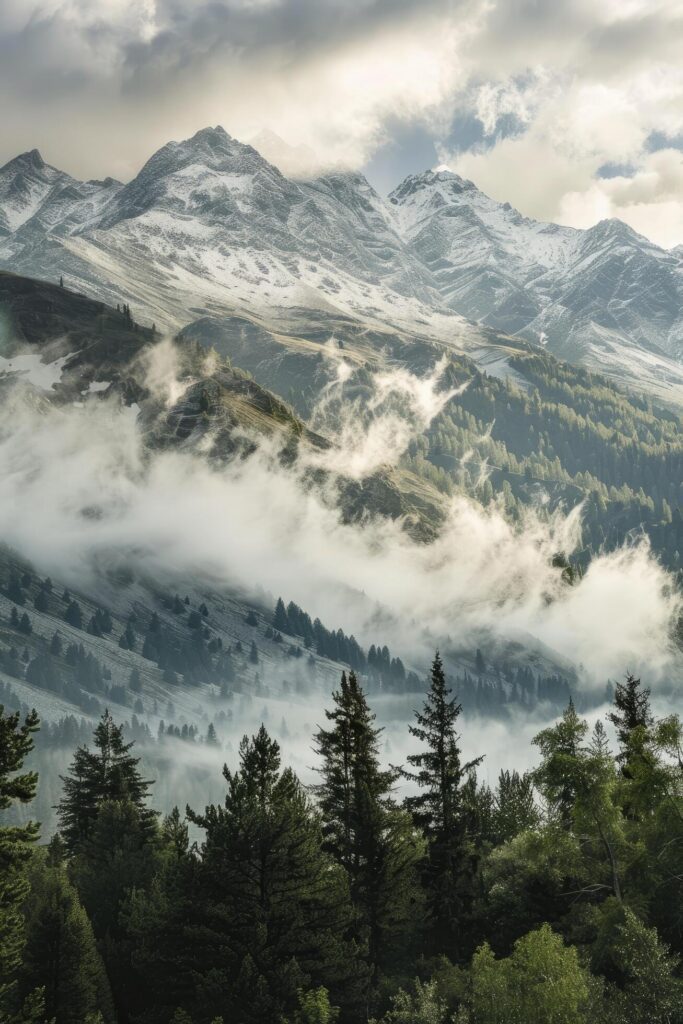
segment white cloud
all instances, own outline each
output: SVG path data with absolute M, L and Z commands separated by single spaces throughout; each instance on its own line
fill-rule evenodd
M 154 147 L 219 122 L 238 138 L 249 139 L 264 128 L 274 131 L 295 148 L 308 147 L 317 154 L 320 166 L 360 167 L 389 139 L 396 123 L 421 124 L 441 146 L 444 158 L 500 200 L 508 200 L 529 215 L 584 224 L 591 211 L 612 210 L 664 245 L 681 240 L 681 189 L 667 195 L 657 190 L 645 201 L 621 203 L 598 176 L 603 163 L 635 165 L 635 186 L 649 170 L 648 140 L 656 132 L 672 139 L 683 130 L 683 6 L 680 2 L 555 0 L 520 0 L 514 4 L 475 0 L 375 0 L 371 2 L 295 0 L 44 0 L 6 0 L 0 11 L 0 101 L 3 106 L 3 153 L 7 158 L 37 145 L 51 161 L 81 176 L 131 176 Z M 456 111 L 479 119 L 487 144 L 463 154 L 449 153 L 448 128 Z M 514 123 L 515 137 L 500 137 L 506 121 Z
M 581 535 L 578 511 L 543 522 L 530 512 L 520 529 L 511 525 L 496 508 L 486 510 L 461 496 L 452 500 L 440 536 L 430 545 L 414 542 L 398 522 L 371 519 L 361 525 L 344 523 L 335 504 L 310 485 L 310 457 L 287 469 L 266 443 L 252 457 L 219 467 L 187 449 L 149 454 L 133 414 L 110 401 L 90 398 L 79 408 L 36 407 L 21 398 L 20 384 L 0 409 L 0 473 L 4 486 L 0 514 L 0 535 L 46 571 L 73 582 L 94 571 L 123 563 L 156 577 L 173 574 L 288 596 L 324 621 L 338 623 L 368 644 L 380 637 L 405 657 L 427 658 L 435 645 L 477 647 L 481 639 L 543 644 L 584 669 L 584 685 L 602 687 L 607 678 L 643 666 L 649 680 L 672 670 L 669 631 L 682 606 L 667 574 L 643 546 L 595 558 L 582 582 L 571 589 L 550 565 L 555 552 L 572 550 Z M 404 375 L 392 381 L 378 378 L 376 414 L 364 427 L 374 444 L 364 472 L 381 463 L 391 464 L 411 433 L 381 430 L 387 394 L 404 395 L 407 422 L 428 418 L 438 402 L 432 382 L 409 382 Z M 174 374 L 165 343 L 150 364 L 157 384 Z M 354 465 L 354 447 L 339 458 L 343 466 Z
M 519 134 L 497 139 L 493 146 L 458 154 L 441 153 L 455 170 L 474 181 L 496 199 L 510 201 L 528 215 L 586 228 L 603 217 L 618 216 L 662 245 L 670 246 L 682 240 L 683 194 L 680 151 L 673 149 L 648 153 L 648 140 L 653 132 L 673 133 L 683 128 L 683 75 L 677 72 L 664 77 L 650 71 L 624 84 L 534 79 L 520 100 L 529 126 Z M 635 166 L 634 174 L 611 178 L 600 177 L 600 168 L 609 163 Z M 490 111 L 484 115 L 485 124 L 490 124 Z M 659 207 L 668 203 L 667 214 Z
M 569 192 L 562 197 L 558 213 L 558 221 L 580 227 L 588 227 L 602 218 L 617 217 L 667 249 L 681 243 L 683 235 L 683 152 L 669 149 L 656 152 L 645 157 L 631 176 L 619 176 L 595 180 L 583 191 Z

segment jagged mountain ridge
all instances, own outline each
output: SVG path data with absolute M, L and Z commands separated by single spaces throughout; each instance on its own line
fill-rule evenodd
M 219 128 L 200 131 L 192 139 L 162 147 L 127 186 L 103 183 L 97 196 L 101 205 L 94 219 L 89 208 L 79 225 L 73 202 L 66 205 L 58 184 L 44 195 L 37 209 L 0 245 L 0 264 L 8 269 L 50 279 L 58 268 L 72 284 L 107 301 L 131 301 L 141 316 L 173 329 L 191 320 L 194 313 L 232 310 L 290 316 L 293 310 L 345 311 L 362 318 L 389 319 L 411 325 L 420 311 L 425 319 L 438 299 L 429 275 L 385 218 L 383 202 L 360 175 L 332 175 L 307 184 L 290 182 L 251 147 L 238 143 Z M 463 324 L 458 316 L 444 309 L 442 331 L 452 333 Z M 0 182 L 17 175 L 11 164 L 0 170 Z
M 443 300 L 459 312 L 493 328 L 543 344 L 560 357 L 609 373 L 614 361 L 640 363 L 642 373 L 651 375 L 663 370 L 668 359 L 680 360 L 683 353 L 683 261 L 680 253 L 661 249 L 617 219 L 602 221 L 586 231 L 525 218 L 508 203 L 498 203 L 449 170 L 410 176 L 389 196 L 398 230 L 435 275 Z
M 110 302 L 131 302 L 138 317 L 173 331 L 201 317 L 247 316 L 277 333 L 320 317 L 444 343 L 468 352 L 482 365 L 490 361 L 490 344 L 507 346 L 506 334 L 545 346 L 562 358 L 598 369 L 622 384 L 676 404 L 683 404 L 683 317 L 683 259 L 678 251 L 664 252 L 619 222 L 605 221 L 586 231 L 535 222 L 484 195 L 472 184 L 447 171 L 410 176 L 384 201 L 360 173 L 335 173 L 306 182 L 289 180 L 254 149 L 230 137 L 222 128 L 206 128 L 185 141 L 168 143 L 152 156 L 131 182 L 80 182 L 45 164 L 35 150 L 0 168 L 0 267 L 50 280 L 63 273 L 70 285 Z

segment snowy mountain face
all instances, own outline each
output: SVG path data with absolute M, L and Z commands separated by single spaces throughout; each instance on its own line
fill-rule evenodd
M 98 220 L 105 205 L 123 186 L 110 178 L 100 181 L 81 182 L 45 163 L 37 149 L 14 159 L 0 169 L 0 238 L 4 259 L 10 253 L 21 253 L 37 239 L 49 234 L 69 234 L 73 231 L 82 230 Z
M 657 393 L 665 381 L 678 376 L 677 364 L 683 357 L 683 264 L 680 251 L 663 251 L 618 220 L 606 220 L 585 231 L 527 219 L 509 205 L 497 203 L 451 171 L 440 171 L 409 177 L 388 197 L 397 229 L 432 272 L 444 302 L 457 311 L 485 325 L 547 346 L 558 356 L 590 366 L 634 386 L 641 375 Z
M 42 171 L 60 183 L 59 190 L 46 182 L 34 204 L 38 212 L 0 242 L 0 266 L 52 280 L 60 272 L 75 286 L 111 301 L 129 301 L 138 313 L 161 325 L 175 329 L 202 314 L 233 312 L 287 316 L 289 310 L 309 309 L 393 322 L 411 330 L 416 319 L 440 321 L 443 335 L 451 335 L 462 320 L 447 309 L 435 316 L 439 298 L 428 271 L 396 233 L 383 202 L 360 175 L 336 174 L 305 184 L 290 181 L 249 146 L 239 143 L 218 127 L 201 131 L 188 141 L 167 144 L 153 156 L 130 183 L 78 184 L 50 167 Z M 9 164 L 0 176 L 15 177 Z M 67 209 L 63 193 L 68 186 L 70 202 Z M 18 226 L 19 214 L 8 208 Z
M 546 345 L 558 356 L 599 369 L 625 385 L 683 405 L 683 252 L 661 250 L 619 222 L 609 221 L 583 231 L 530 221 L 508 205 L 496 202 L 450 171 L 408 177 L 385 202 L 359 173 L 333 173 L 305 182 L 290 180 L 252 148 L 233 139 L 221 128 L 206 128 L 187 141 L 169 143 L 153 155 L 133 180 L 124 185 L 113 180 L 81 182 L 45 164 L 35 150 L 0 168 L 0 267 L 53 281 L 62 273 L 69 285 L 109 302 L 130 302 L 137 317 L 174 331 L 202 317 L 244 316 L 285 334 L 302 330 L 310 322 L 354 323 L 370 330 L 436 341 L 468 352 L 488 365 L 494 349 L 507 343 L 496 332 Z

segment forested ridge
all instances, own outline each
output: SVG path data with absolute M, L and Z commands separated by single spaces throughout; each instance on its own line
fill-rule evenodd
M 463 488 L 487 505 L 499 495 L 507 512 L 515 519 L 525 506 L 546 504 L 539 499 L 547 493 L 552 508 L 561 503 L 568 509 L 583 501 L 583 562 L 603 548 L 611 549 L 642 528 L 666 566 L 680 571 L 683 554 L 683 440 L 679 414 L 653 405 L 648 399 L 627 395 L 595 373 L 560 362 L 548 354 L 536 351 L 511 355 L 508 365 L 520 376 L 502 379 L 472 371 L 454 359 L 448 380 L 458 385 L 468 381 L 468 386 L 435 417 L 427 431 L 412 441 L 404 463 L 447 492 Z
M 133 740 L 106 711 L 86 745 L 81 731 L 58 797 L 58 831 L 50 838 L 35 823 L 7 824 L 7 814 L 31 802 L 38 778 L 25 766 L 40 727 L 35 713 L 0 713 L 0 858 L 0 1020 L 9 1021 L 156 1024 L 317 1024 L 374 1020 L 386 1024 L 679 1024 L 683 1019 L 683 876 L 683 728 L 677 716 L 654 718 L 648 690 L 633 675 L 617 686 L 607 720 L 590 728 L 570 700 L 561 717 L 534 738 L 537 767 L 525 774 L 503 770 L 493 790 L 477 777 L 481 756 L 465 762 L 459 730 L 468 728 L 437 655 L 410 728 L 412 751 L 401 766 L 386 761 L 371 703 L 354 672 L 343 675 L 312 738 L 318 782 L 304 788 L 265 725 L 244 739 L 223 770 L 222 801 L 160 815 L 155 808 L 155 781 L 144 772 Z

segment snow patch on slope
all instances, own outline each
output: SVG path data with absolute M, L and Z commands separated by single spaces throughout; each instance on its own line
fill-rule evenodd
M 45 391 L 51 390 L 56 384 L 60 383 L 65 364 L 71 359 L 73 354 L 69 354 L 48 363 L 44 363 L 40 354 L 36 353 L 25 353 L 6 358 L 0 356 L 0 378 L 10 375 L 19 375 L 35 387 Z

